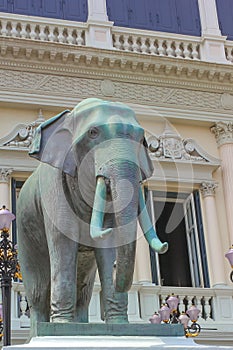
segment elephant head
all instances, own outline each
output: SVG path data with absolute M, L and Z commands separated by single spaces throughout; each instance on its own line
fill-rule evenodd
M 152 175 L 153 167 L 147 152 L 147 145 L 144 135 L 144 131 L 137 121 L 133 110 L 121 103 L 104 101 L 97 99 L 87 99 L 76 106 L 71 112 L 66 111 L 40 125 L 36 132 L 30 155 L 61 170 L 72 177 L 77 177 L 81 186 L 89 179 L 88 186 L 88 191 L 94 194 L 91 198 L 92 214 L 90 222 L 90 235 L 92 239 L 97 240 L 109 236 L 113 228 L 104 226 L 106 212 L 111 212 L 114 217 L 114 226 L 117 233 L 116 264 L 115 286 L 118 291 L 127 291 L 132 283 L 134 264 L 137 224 L 137 217 L 145 236 L 150 246 L 158 253 L 165 253 L 168 247 L 167 243 L 162 243 L 157 236 L 149 217 L 146 207 L 142 189 L 142 184 L 144 180 Z M 82 200 L 87 201 L 84 194 Z

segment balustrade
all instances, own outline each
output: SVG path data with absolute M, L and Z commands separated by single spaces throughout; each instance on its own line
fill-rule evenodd
M 202 325 L 212 323 L 217 320 L 213 319 L 213 314 L 218 321 L 217 310 L 214 310 L 214 305 L 213 300 L 215 297 L 214 289 L 206 288 L 205 289 L 199 288 L 160 287 L 156 285 L 156 289 L 152 284 L 150 287 L 146 286 L 146 290 L 144 292 L 144 287 L 137 285 L 133 285 L 132 290 L 129 294 L 129 305 L 134 305 L 134 310 L 137 303 L 138 312 L 137 323 L 140 319 L 142 322 L 148 322 L 149 318 L 154 312 L 153 305 L 151 305 L 151 299 L 149 299 L 148 310 L 146 313 L 139 305 L 144 303 L 143 298 L 148 297 L 148 290 L 151 298 L 152 294 L 156 305 L 160 305 L 164 304 L 169 296 L 173 293 L 179 298 L 179 304 L 178 309 L 179 313 L 185 312 L 194 304 L 200 311 L 199 319 L 198 322 Z M 30 328 L 30 314 L 24 290 L 23 283 L 14 281 L 12 291 L 12 298 L 14 305 L 12 313 L 13 327 L 17 329 L 26 328 Z M 94 290 L 89 312 L 90 320 L 92 322 L 102 322 L 101 317 L 101 300 L 100 302 L 101 289 L 100 285 L 96 284 Z M 134 315 L 129 315 L 130 322 L 135 322 L 135 309 L 134 311 Z
M 152 55 L 173 57 L 196 60 L 200 60 L 200 38 L 197 37 L 181 36 L 174 34 L 167 35 L 167 33 L 157 32 L 151 33 L 147 35 L 147 31 L 138 31 L 134 29 L 132 35 L 132 31 L 128 33 L 126 29 L 117 30 L 116 27 L 112 27 L 112 33 L 113 47 L 117 50 Z M 49 21 L 32 18 L 28 19 L 23 16 L 16 18 L 13 14 L 0 15 L 0 37 L 8 37 L 31 40 L 51 42 L 59 44 L 78 45 L 76 46 L 86 45 L 87 25 L 86 23 L 73 22 L 58 20 L 56 21 L 49 19 Z
M 155 34 L 143 35 L 140 31 L 138 34 L 132 35 L 132 33 L 127 34 L 127 32 L 119 31 L 113 28 L 112 33 L 113 41 L 113 45 L 115 49 L 119 50 L 152 55 L 173 57 L 196 60 L 200 60 L 200 40 L 196 38 L 193 38 L 193 41 L 189 39 L 181 38 L 171 34 L 170 37 L 174 37 L 174 40 L 166 37 L 164 39 L 164 33 L 155 32 Z
M 81 45 L 85 45 L 85 39 L 86 23 L 76 23 L 75 26 L 73 22 L 63 21 L 57 21 L 53 23 L 50 23 L 38 20 L 27 20 L 23 18 L 16 20 L 12 15 L 8 14 L 9 19 L 3 18 L 0 17 L 0 36 L 5 37 L 9 37 L 33 40 L 48 41 L 52 42 L 79 46 Z
M 227 42 L 227 44 L 225 44 L 225 49 L 226 59 L 231 63 L 233 63 L 233 42 Z
M 201 53 L 201 49 L 202 41 L 201 37 L 174 34 L 172 33 L 158 32 L 116 27 L 111 27 L 112 37 L 112 45 L 109 49 L 115 48 L 116 50 L 156 56 L 164 56 L 192 60 L 202 60 Z M 5 14 L 1 13 L 0 18 L 0 37 L 23 39 L 50 42 L 58 44 L 64 44 L 82 46 L 86 46 L 86 37 L 91 34 L 88 31 L 88 26 L 86 22 L 77 22 L 61 20 L 48 19 L 42 19 L 34 17 L 17 16 L 13 14 Z M 225 51 L 226 59 L 229 63 L 233 62 L 233 41 L 225 41 Z M 3 55 L 4 46 L 1 51 Z

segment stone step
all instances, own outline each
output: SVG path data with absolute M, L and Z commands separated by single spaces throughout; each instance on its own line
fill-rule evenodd
M 72 349 L 71 350 L 123 350 L 161 350 L 165 349 L 180 350 L 184 349 L 191 350 L 191 349 L 212 350 L 223 349 L 221 350 L 233 349 L 233 347 L 219 346 L 208 346 L 197 344 L 191 338 L 167 336 L 168 337 L 146 336 L 45 336 L 43 337 L 34 337 L 28 344 L 3 347 L 3 350 L 57 350 L 55 349 L 64 350 Z

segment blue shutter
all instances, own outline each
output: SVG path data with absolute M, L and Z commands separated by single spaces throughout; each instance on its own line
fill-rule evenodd
M 21 189 L 24 183 L 24 181 L 18 181 L 13 178 L 11 180 L 11 198 L 12 206 L 11 210 L 17 217 L 16 210 L 17 192 Z M 12 223 L 12 240 L 14 246 L 17 242 L 17 232 L 16 221 L 18 220 L 13 220 Z
M 55 18 L 61 18 L 63 17 L 62 8 L 62 0 L 42 0 L 41 7 L 41 13 L 40 15 L 44 17 Z
M 12 12 L 12 7 L 11 3 L 7 0 L 0 0 L 0 12 Z
M 130 0 L 129 4 L 128 15 L 130 27 L 134 28 L 143 29 L 152 29 L 150 28 L 149 15 L 149 6 L 150 1 L 146 0 L 147 1 L 135 0 Z
M 193 196 L 194 196 L 194 200 L 196 215 L 198 233 L 199 237 L 200 249 L 201 253 L 202 267 L 204 283 L 204 287 L 209 288 L 210 286 L 209 275 L 208 271 L 207 256 L 205 242 L 204 231 L 202 217 L 201 209 L 200 196 L 198 191 L 194 191 Z
M 78 0 L 80 1 L 74 0 L 63 0 L 63 18 L 69 20 L 84 22 L 87 21 L 87 0 Z
M 38 1 L 34 0 L 14 0 L 13 3 L 13 13 L 25 15 L 39 15 L 38 10 L 38 6 L 37 8 Z
M 174 33 L 178 32 L 177 31 L 177 25 L 175 15 L 175 4 L 174 0 L 151 0 L 150 5 L 151 11 L 150 19 L 151 17 L 154 24 L 154 30 L 159 31 Z
M 200 36 L 201 34 L 200 18 L 198 5 L 198 1 L 196 0 L 176 0 L 176 14 L 177 26 L 178 30 L 177 33 L 196 36 Z
M 117 0 L 119 1 L 113 0 L 106 0 L 107 12 L 108 17 L 110 21 L 113 21 L 115 26 L 129 27 L 130 7 L 130 1 L 128 0 Z
M 227 36 L 228 41 L 229 40 L 233 40 L 233 1 L 231 0 L 216 0 L 217 13 L 218 13 L 219 26 L 222 33 L 222 35 Z

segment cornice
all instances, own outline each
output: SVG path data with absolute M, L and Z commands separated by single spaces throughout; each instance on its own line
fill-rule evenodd
M 45 42 L 39 42 L 35 40 L 2 37 L 0 40 L 0 64 L 2 68 L 14 70 L 25 70 L 28 72 L 43 72 L 43 73 L 77 77 L 88 76 L 97 79 L 107 79 L 110 77 L 115 80 L 149 84 L 171 86 L 188 89 L 207 90 L 222 92 L 233 92 L 233 70 L 231 64 L 218 64 L 193 60 L 164 57 L 113 50 L 100 49 L 84 46 L 78 46 L 66 44 Z

